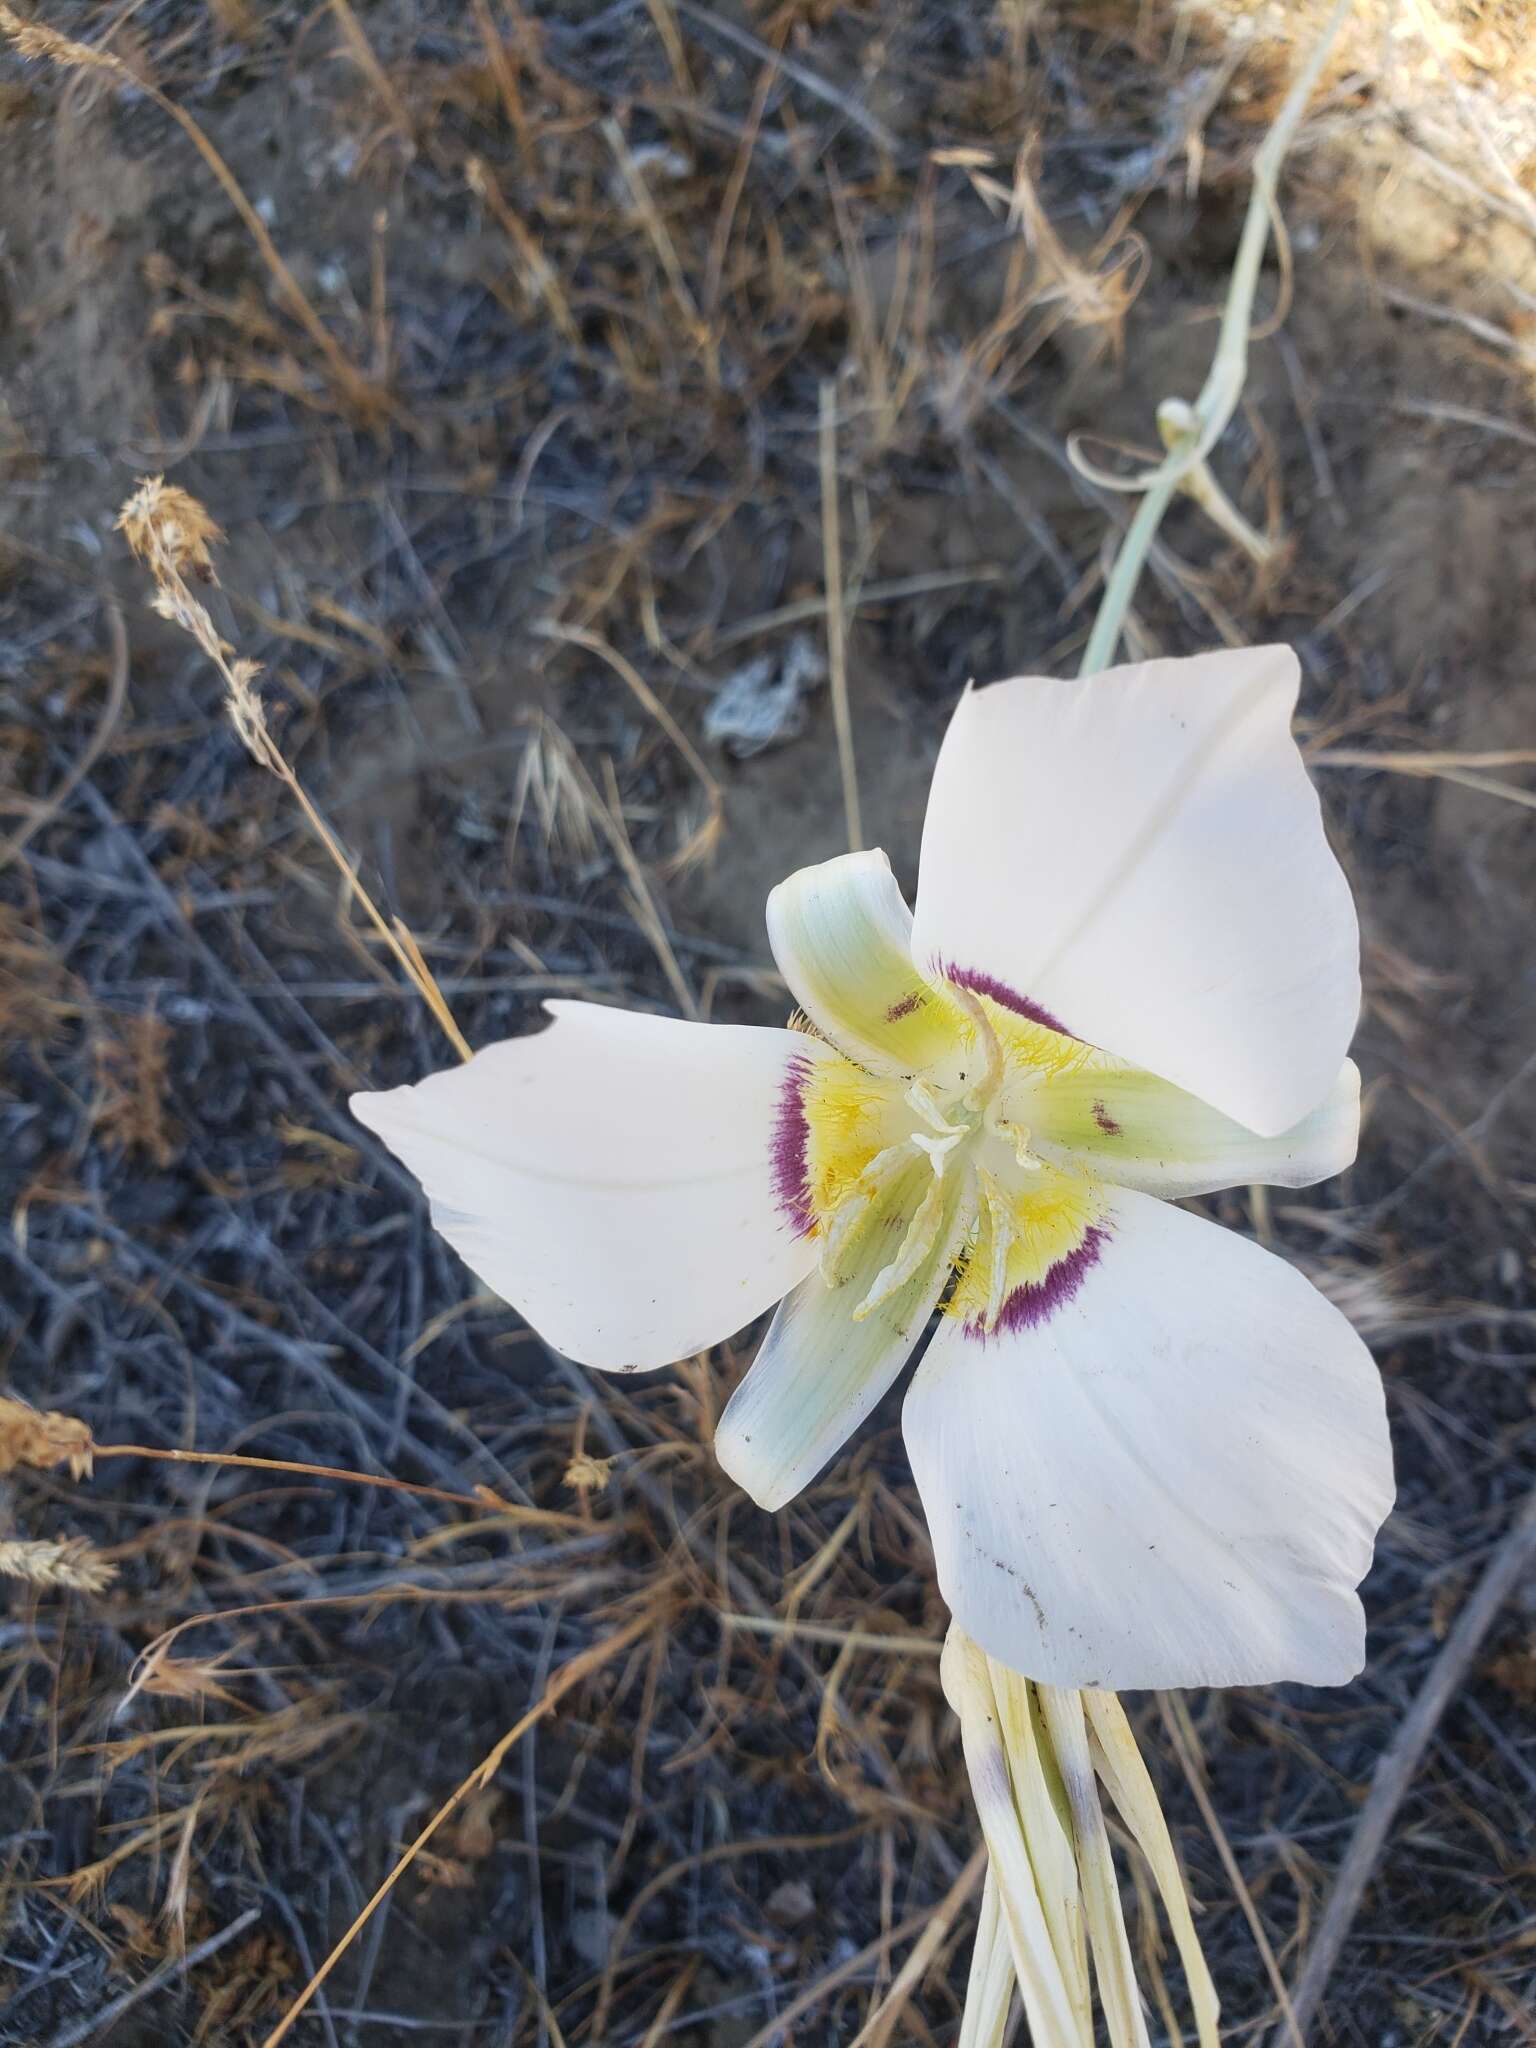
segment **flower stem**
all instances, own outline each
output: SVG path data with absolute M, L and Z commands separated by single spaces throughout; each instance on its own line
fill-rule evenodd
M 1107 489 L 1145 494 L 1117 550 L 1079 672 L 1087 678 L 1112 663 L 1136 586 L 1165 511 L 1187 476 L 1205 461 L 1236 410 L 1246 382 L 1253 302 L 1272 223 L 1278 220 L 1276 190 L 1280 168 L 1336 37 L 1354 1 L 1337 0 L 1330 17 L 1255 157 L 1252 193 L 1224 305 L 1217 347 L 1204 384 L 1188 414 L 1190 425 L 1174 436 L 1162 463 L 1130 480 L 1094 471 L 1069 443 L 1069 452 L 1079 469 Z
M 1165 513 L 1178 490 L 1179 480 L 1176 475 L 1158 481 L 1147 491 L 1117 551 L 1079 671 L 1080 678 L 1092 677 L 1112 664 L 1127 613 L 1144 564 Z

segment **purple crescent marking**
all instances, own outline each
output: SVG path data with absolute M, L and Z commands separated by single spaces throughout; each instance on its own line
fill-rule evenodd
M 991 999 L 1000 1006 L 1024 1017 L 1034 1023 L 1064 1036 L 1076 1036 L 1053 1015 L 1040 1005 L 991 975 L 979 970 L 943 965 L 941 971 L 944 977 L 954 984 Z
M 815 1217 L 811 1203 L 807 1158 L 809 1127 L 804 1104 L 804 1088 L 810 1077 L 813 1061 L 805 1056 L 795 1056 L 789 1063 L 781 1086 L 771 1145 L 771 1157 L 774 1189 L 779 1205 L 798 1236 L 811 1235 L 815 1228 Z
M 962 1325 L 966 1335 L 983 1344 L 992 1336 L 1037 1328 L 1073 1299 L 1110 1240 L 1110 1232 L 1101 1225 L 1090 1226 L 1079 1246 L 1051 1267 L 1042 1280 L 1015 1288 L 1004 1302 L 994 1331 L 988 1333 L 979 1322 L 969 1321 Z
M 920 993 L 913 991 L 888 1008 L 886 1014 L 886 1021 L 894 1023 L 913 1013 L 921 1007 L 925 999 Z
M 1101 1132 L 1107 1136 L 1114 1137 L 1122 1134 L 1122 1126 L 1110 1115 L 1102 1099 L 1096 1099 L 1092 1105 L 1092 1113 L 1094 1120 Z

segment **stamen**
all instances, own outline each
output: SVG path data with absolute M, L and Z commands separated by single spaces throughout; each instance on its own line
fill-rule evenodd
M 1007 1297 L 1008 1260 L 1016 1235 L 1012 1213 L 994 1178 L 984 1170 L 978 1168 L 978 1175 L 987 1209 L 990 1227 L 988 1284 L 983 1319 L 984 1327 L 989 1333 L 994 1330 Z
M 964 1102 L 968 1111 L 975 1113 L 991 1101 L 998 1091 L 1004 1077 L 1004 1062 L 1000 1041 L 986 1014 L 981 1001 L 974 992 L 958 983 L 951 983 L 950 987 L 956 999 L 966 1011 L 975 1026 L 985 1058 L 985 1070 L 980 1080 L 967 1091 Z
M 868 1292 L 853 1312 L 853 1321 L 862 1321 L 917 1273 L 931 1256 L 937 1244 L 943 1223 L 944 1189 L 942 1178 L 936 1175 L 915 1212 L 896 1257 L 878 1273 Z
M 902 1141 L 877 1153 L 862 1170 L 857 1185 L 837 1206 L 825 1226 L 818 1263 L 821 1275 L 829 1285 L 836 1284 L 839 1267 L 871 1216 L 881 1195 L 900 1171 L 910 1162 L 907 1141 Z

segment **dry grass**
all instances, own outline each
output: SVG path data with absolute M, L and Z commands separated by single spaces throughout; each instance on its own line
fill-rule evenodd
M 12 1801 L 0 2034 L 25 2040 L 269 2041 L 379 1888 L 389 1889 L 292 2024 L 289 2040 L 416 2048 L 423 2025 L 516 2048 L 953 2041 L 977 1907 L 970 1802 L 934 1655 L 944 1625 L 891 1407 L 794 1509 L 769 1522 L 721 1484 L 707 1446 L 748 1344 L 653 1379 L 594 1384 L 467 1287 L 402 1178 L 341 1109 L 347 1087 L 413 1078 L 444 1056 L 413 989 L 432 984 L 468 1044 L 524 1029 L 550 992 L 761 1021 L 782 1014 L 756 923 L 769 871 L 846 844 L 849 817 L 911 877 L 921 767 L 964 680 L 1075 661 L 1123 507 L 1066 464 L 1065 435 L 1089 428 L 1145 466 L 1157 398 L 1199 385 L 1253 154 L 1318 9 L 1231 38 L 1232 7 L 781 7 L 739 16 L 686 0 L 578 12 L 506 4 L 99 10 L 58 0 L 21 37 L 84 44 L 0 75 L 0 139 L 23 199 L 1 198 L 0 503 L 0 1006 L 11 1064 L 5 1362 L 6 1557 L 117 1574 L 96 1588 L 20 1580 L 0 1655 Z M 1342 1695 L 1229 1694 L 1139 1716 L 1235 2040 L 1273 2030 L 1380 1758 L 1532 1472 L 1529 1007 L 1521 986 L 1533 736 L 1522 647 L 1532 430 L 1522 378 L 1530 175 L 1514 14 L 1415 0 L 1392 47 L 1364 3 L 1288 184 L 1295 301 L 1212 468 L 1269 562 L 1186 506 L 1172 515 L 1129 625 L 1147 649 L 1280 634 L 1303 647 L 1307 743 L 1367 911 L 1367 1148 L 1346 1184 L 1221 1215 L 1262 1230 L 1360 1313 L 1389 1374 L 1405 1495 L 1371 1588 L 1372 1667 Z M 1468 1671 L 1389 1831 L 1327 2005 L 1340 2044 L 1520 2039 L 1528 1969 L 1530 1627 L 1512 1606 Z M 838 696 L 807 694 L 801 734 L 736 764 L 700 736 L 719 683 L 801 632 L 845 656 Z M 159 473 L 126 529 L 167 593 L 169 630 L 109 522 L 138 477 Z

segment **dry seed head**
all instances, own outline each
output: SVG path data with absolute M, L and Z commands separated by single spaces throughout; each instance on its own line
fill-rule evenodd
M 117 1568 L 80 1536 L 59 1540 L 24 1540 L 0 1541 L 0 1574 L 22 1579 L 38 1585 L 97 1593 L 104 1591 L 116 1576 Z
M 616 1458 L 599 1458 L 583 1453 L 570 1461 L 563 1476 L 564 1485 L 583 1494 L 592 1491 L 600 1492 L 607 1487 Z
M 39 1411 L 8 1397 L 0 1396 L 0 1474 L 25 1466 L 44 1469 L 66 1463 L 75 1480 L 91 1475 L 93 1446 L 90 1430 L 83 1421 L 56 1411 Z
M 225 537 L 222 530 L 200 502 L 180 487 L 166 485 L 161 475 L 142 480 L 130 499 L 124 504 L 116 522 L 136 556 L 150 567 L 157 579 L 191 573 L 204 582 L 216 582 L 209 549 Z
M 267 728 L 264 707 L 255 687 L 262 665 L 250 659 L 240 658 L 230 663 L 227 707 L 235 730 L 250 753 L 262 766 L 271 767 L 274 748 Z
M 43 25 L 23 20 L 8 5 L 0 4 L 0 30 L 22 58 L 51 61 L 69 68 L 85 68 L 105 71 L 129 80 L 132 76 L 121 60 L 110 54 L 75 41 Z
M 197 1700 L 214 1700 L 237 1708 L 241 1706 L 239 1698 L 219 1681 L 231 1671 L 235 1653 L 226 1649 L 210 1657 L 175 1660 L 162 1653 L 158 1659 L 147 1661 L 140 1683 L 145 1692 L 174 1699 Z

